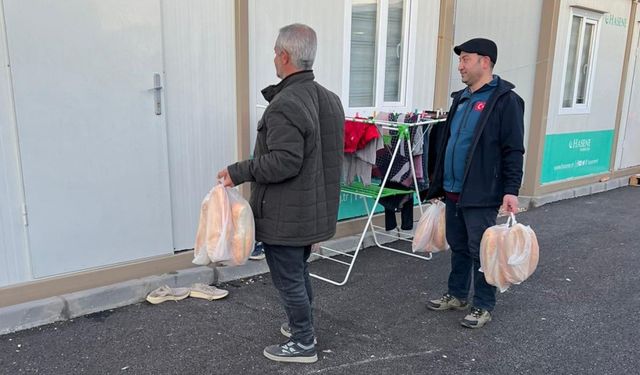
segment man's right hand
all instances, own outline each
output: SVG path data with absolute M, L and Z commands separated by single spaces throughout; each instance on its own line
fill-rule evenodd
M 218 172 L 217 177 L 222 183 L 224 187 L 234 187 L 235 185 L 231 178 L 227 169 L 227 168 L 224 169 Z

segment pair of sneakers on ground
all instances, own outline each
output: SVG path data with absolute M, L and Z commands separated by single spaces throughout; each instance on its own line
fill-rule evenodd
M 315 336 L 313 343 L 306 345 L 294 342 L 291 338 L 292 334 L 291 329 L 288 323 L 283 323 L 280 328 L 280 332 L 290 340 L 282 344 L 267 346 L 263 352 L 264 356 L 272 360 L 280 362 L 307 363 L 313 363 L 317 361 L 317 354 L 315 346 L 317 343 Z
M 454 310 L 465 310 L 470 306 L 466 302 L 447 293 L 438 299 L 427 301 L 427 308 L 435 311 Z M 461 320 L 461 325 L 468 328 L 481 328 L 492 319 L 491 317 L 491 313 L 487 310 L 475 307 L 471 307 L 470 313 Z
M 224 298 L 230 293 L 226 290 L 217 288 L 206 284 L 196 283 L 190 287 L 172 288 L 167 285 L 162 286 L 154 290 L 147 295 L 146 299 L 149 303 L 156 304 L 162 303 L 168 301 L 177 301 L 182 300 L 188 297 L 205 299 L 210 301 Z

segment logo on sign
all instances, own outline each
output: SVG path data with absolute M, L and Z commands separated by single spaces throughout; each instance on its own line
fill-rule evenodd
M 477 101 L 474 106 L 474 110 L 480 112 L 485 108 L 486 102 L 481 101 Z

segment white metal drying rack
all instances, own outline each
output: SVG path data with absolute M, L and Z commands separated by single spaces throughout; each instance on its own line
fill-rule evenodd
M 396 195 L 398 190 L 385 188 L 393 164 L 402 142 L 406 140 L 407 150 L 413 151 L 409 128 L 428 125 L 425 134 L 435 124 L 446 120 L 446 118 L 431 119 L 410 123 L 388 121 L 347 117 L 347 120 L 376 124 L 380 125 L 385 129 L 398 132 L 398 141 L 393 151 L 389 166 L 379 187 L 371 185 L 366 189 L 356 189 L 343 185 L 342 192 L 361 197 L 364 202 L 368 217 L 367 222 L 359 238 L 357 245 L 351 253 L 334 249 L 321 245 L 320 249 L 329 251 L 332 255 L 327 255 L 316 252 L 312 255 L 348 266 L 347 273 L 342 281 L 336 281 L 310 272 L 311 277 L 339 286 L 345 285 L 348 280 L 359 252 L 362 247 L 366 233 L 370 228 L 375 243 L 379 248 L 425 260 L 431 260 L 432 254 L 424 256 L 383 245 L 378 239 L 378 235 L 391 237 L 396 240 L 411 242 L 413 235 L 398 231 L 397 236 L 385 233 L 384 228 L 373 224 L 372 220 L 381 197 Z M 413 157 L 409 157 L 411 172 L 414 182 L 415 191 L 417 195 L 420 212 L 423 212 L 422 202 L 419 198 L 419 189 L 415 172 L 415 166 L 413 162 Z M 373 208 L 370 209 L 366 199 L 375 197 Z M 346 256 L 348 260 L 335 259 L 336 256 Z M 377 189 L 377 195 L 370 194 Z

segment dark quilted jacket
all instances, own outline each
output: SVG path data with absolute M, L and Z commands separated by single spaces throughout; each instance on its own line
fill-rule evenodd
M 250 203 L 254 214 L 256 227 L 256 240 L 275 245 L 304 246 L 331 238 L 335 234 L 340 193 L 340 181 L 343 155 L 344 113 L 339 97 L 314 81 L 313 71 L 302 71 L 289 76 L 276 85 L 265 88 L 262 92 L 269 104 L 258 124 L 258 131 L 253 159 L 239 162 L 228 167 L 230 177 L 236 185 L 248 181 L 252 182 Z

